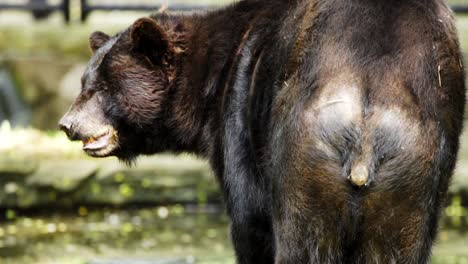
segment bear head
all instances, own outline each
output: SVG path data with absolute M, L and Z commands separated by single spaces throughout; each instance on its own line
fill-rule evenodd
M 183 53 L 181 49 L 171 41 L 171 32 L 162 28 L 154 18 L 140 18 L 131 27 L 111 37 L 101 32 L 93 32 L 89 39 L 90 45 L 93 55 L 81 79 L 81 92 L 68 111 L 59 122 L 59 126 L 71 140 L 79 140 L 83 142 L 83 149 L 89 156 L 98 157 L 116 156 L 121 159 L 128 161 L 150 148 L 155 152 L 158 148 L 164 150 L 164 142 L 157 142 L 158 138 L 163 140 L 162 134 L 166 133 L 163 120 L 165 115 L 164 111 L 172 81 L 175 74 L 175 60 L 179 53 Z

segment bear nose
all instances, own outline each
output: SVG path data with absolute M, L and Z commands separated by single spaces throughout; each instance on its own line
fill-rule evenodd
M 70 120 L 62 118 L 59 122 L 58 127 L 59 125 L 60 130 L 64 131 L 69 138 L 72 139 L 73 137 L 73 131 L 72 133 L 73 124 Z

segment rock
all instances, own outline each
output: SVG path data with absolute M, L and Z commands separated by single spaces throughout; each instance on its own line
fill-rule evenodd
M 176 157 L 169 155 L 158 155 L 157 158 L 151 157 L 140 158 L 134 167 L 129 167 L 115 160 L 110 160 L 103 164 L 96 176 L 96 179 L 101 182 L 114 181 L 118 178 L 123 177 L 128 181 L 145 181 L 145 185 L 149 186 L 166 187 L 194 186 L 203 180 L 207 180 L 213 177 L 209 166 L 206 162 L 188 155 L 180 155 Z
M 82 160 L 45 160 L 40 163 L 39 169 L 32 175 L 28 178 L 26 182 L 29 187 L 35 187 L 39 188 L 48 187 L 60 192 L 69 192 L 76 189 L 80 183 L 94 175 L 98 168 L 96 163 L 92 161 Z
M 112 204 L 117 205 L 137 203 L 138 204 L 163 204 L 186 203 L 205 203 L 209 201 L 215 201 L 219 202 L 221 196 L 213 175 L 210 168 L 206 162 L 187 155 L 174 156 L 170 155 L 158 155 L 139 159 L 133 167 L 129 167 L 121 163 L 114 159 L 105 160 L 100 163 L 100 167 L 93 181 L 89 181 L 75 193 L 75 200 L 81 201 L 85 204 Z
M 19 157 L 14 158 L 4 153 L 0 153 L 4 155 L 0 160 L 0 187 L 4 182 L 13 180 L 16 181 L 24 181 L 18 177 L 24 178 L 26 176 L 33 173 L 38 167 L 38 161 L 33 159 L 29 159 L 24 157 L 17 158 Z
M 63 133 L 45 133 L 35 129 L 13 129 L 4 123 L 0 128 L 0 183 L 5 189 L 0 191 L 0 208 L 14 208 L 49 207 L 53 208 L 94 205 L 98 206 L 144 204 L 150 205 L 191 204 L 219 203 L 222 196 L 215 178 L 208 163 L 191 155 L 184 154 L 176 156 L 165 154 L 139 158 L 132 166 L 128 166 L 115 158 L 95 159 L 86 157 L 81 150 L 80 143 L 69 142 Z

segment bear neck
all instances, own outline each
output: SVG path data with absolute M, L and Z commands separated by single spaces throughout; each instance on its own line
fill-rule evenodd
M 169 110 L 166 119 L 166 125 L 169 130 L 170 140 L 174 144 L 170 150 L 178 152 L 183 151 L 192 152 L 205 157 L 211 157 L 222 140 L 220 130 L 223 126 L 224 101 L 226 90 L 230 88 L 228 84 L 233 73 L 231 69 L 236 60 L 239 50 L 245 43 L 245 39 L 251 29 L 253 22 L 259 15 L 259 9 L 270 8 L 268 1 L 260 2 L 254 2 L 255 5 L 261 5 L 254 8 L 247 7 L 245 2 L 217 12 L 211 12 L 203 16 L 196 15 L 185 18 L 184 27 L 188 29 L 186 42 L 187 46 L 186 51 L 176 62 L 176 73 L 168 98 Z M 237 19 L 228 19 L 233 16 Z

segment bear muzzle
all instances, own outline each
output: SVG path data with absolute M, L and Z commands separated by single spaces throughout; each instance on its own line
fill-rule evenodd
M 59 121 L 59 128 L 64 131 L 69 139 L 73 141 L 82 141 L 83 145 L 83 150 L 89 155 L 95 157 L 106 157 L 111 155 L 118 147 L 118 133 L 111 125 L 101 124 L 92 118 L 85 121 L 79 118 L 74 117 L 74 115 L 68 113 Z M 82 120 L 82 122 L 78 122 L 77 120 Z

